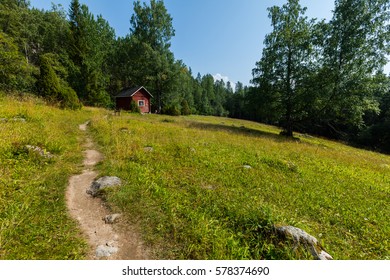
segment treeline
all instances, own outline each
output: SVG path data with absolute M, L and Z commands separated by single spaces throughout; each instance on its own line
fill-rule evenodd
M 253 89 L 247 95 L 248 104 L 256 104 L 256 110 L 249 118 L 278 125 L 283 128 L 283 135 L 292 136 L 295 130 L 344 140 L 353 143 L 390 151 L 390 77 L 384 74 L 383 69 L 387 62 L 386 55 L 390 55 L 390 2 L 386 0 L 336 0 L 332 19 L 328 22 L 309 19 L 305 16 L 306 8 L 301 7 L 299 0 L 288 0 L 286 4 L 280 7 L 276 6 L 269 8 L 269 16 L 273 30 L 265 37 L 262 57 L 253 70 Z
M 113 107 L 113 98 L 122 88 L 143 85 L 155 96 L 152 101 L 153 111 L 174 115 L 197 114 L 223 116 L 253 120 L 281 126 L 285 135 L 292 136 L 294 131 L 319 135 L 340 139 L 356 144 L 390 152 L 390 77 L 383 72 L 390 50 L 389 42 L 390 2 L 386 0 L 336 0 L 331 21 L 309 19 L 305 16 L 306 8 L 301 7 L 299 0 L 287 0 L 285 5 L 268 8 L 272 32 L 265 37 L 263 53 L 252 72 L 254 76 L 250 88 L 238 82 L 234 90 L 229 82 L 217 81 L 210 74 L 194 76 L 190 67 L 175 58 L 171 50 L 171 40 L 175 34 L 171 17 L 162 0 L 151 0 L 147 3 L 134 1 L 129 34 L 118 38 L 113 29 L 103 17 L 91 14 L 87 6 L 73 0 L 67 10 L 54 4 L 49 12 L 31 8 L 28 0 L 0 0 L 0 90 L 11 92 L 32 92 L 64 107 L 78 109 L 82 104 L 96 106 Z
M 110 85 L 109 59 L 115 40 L 115 32 L 101 16 L 95 18 L 88 10 L 87 6 L 81 6 L 77 1 L 73 1 L 68 15 L 62 7 L 54 5 L 50 11 L 43 11 L 31 8 L 28 0 L 1 0 L 0 5 L 0 57 L 2 61 L 0 65 L 0 89 L 10 92 L 30 92 L 44 97 L 51 102 L 56 103 L 63 107 L 76 109 L 80 107 L 82 103 L 89 105 L 109 105 L 110 97 L 107 91 Z
M 113 107 L 113 97 L 123 88 L 143 85 L 154 95 L 153 110 L 170 114 L 197 114 L 227 116 L 226 103 L 233 90 L 230 85 L 220 81 L 215 81 L 210 74 L 194 77 L 190 69 L 182 61 L 174 59 L 174 55 L 170 50 L 170 42 L 175 33 L 172 23 L 172 19 L 162 1 L 151 0 L 149 4 L 134 1 L 134 12 L 130 19 L 131 27 L 127 36 L 117 38 L 114 30 L 102 16 L 95 17 L 88 8 L 77 0 L 73 0 L 66 11 L 62 6 L 53 5 L 50 11 L 38 10 L 30 7 L 29 0 L 1 0 L 0 8 L 0 89 L 8 91 L 32 92 L 64 107 L 71 108 L 79 108 L 82 104 L 94 106 Z

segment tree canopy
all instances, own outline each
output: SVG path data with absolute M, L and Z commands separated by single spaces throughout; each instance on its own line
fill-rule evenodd
M 344 0 L 335 0 L 335 8 L 332 19 L 328 23 L 324 21 L 308 20 L 305 16 L 305 9 L 301 7 L 298 0 L 289 0 L 282 7 L 274 6 L 269 9 L 273 31 L 267 35 L 264 42 L 265 46 L 262 57 L 253 70 L 253 82 L 254 87 L 248 95 L 251 104 L 257 104 L 254 109 L 257 113 L 250 115 L 251 119 L 267 122 L 281 126 L 285 135 L 292 136 L 294 131 L 308 132 L 362 144 L 369 138 L 374 136 L 370 133 L 379 128 L 372 123 L 387 110 L 386 100 L 389 93 L 388 77 L 382 74 L 383 68 L 387 62 L 386 55 L 390 55 L 389 40 L 390 5 L 388 1 Z M 388 129 L 381 132 L 388 136 Z M 365 140 L 358 140 L 365 136 Z

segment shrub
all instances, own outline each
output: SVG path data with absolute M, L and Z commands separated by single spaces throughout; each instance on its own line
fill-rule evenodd
M 81 108 L 80 102 L 76 93 L 65 81 L 58 77 L 53 66 L 59 63 L 52 54 L 45 54 L 40 57 L 40 73 L 39 77 L 37 81 L 37 87 L 39 95 L 40 95 L 47 99 L 51 102 L 59 102 L 61 107 L 69 109 L 76 110 Z
M 67 85 L 63 85 L 60 90 L 60 93 L 61 107 L 64 108 L 75 110 L 81 109 L 81 104 L 78 98 L 77 94 L 71 87 Z
M 51 64 L 50 58 L 46 55 L 42 55 L 40 58 L 40 75 L 37 81 L 37 87 L 39 95 L 40 95 L 52 101 L 57 100 L 60 93 L 60 85 L 59 80 Z
M 130 104 L 130 111 L 134 113 L 141 113 L 140 109 L 136 102 L 133 100 L 132 100 Z
M 191 110 L 187 101 L 188 100 L 183 99 L 181 103 L 181 114 L 184 115 L 189 115 L 191 114 Z
M 174 116 L 179 116 L 181 113 L 177 105 L 167 105 L 165 106 L 164 106 L 162 110 L 162 114 L 164 114 Z

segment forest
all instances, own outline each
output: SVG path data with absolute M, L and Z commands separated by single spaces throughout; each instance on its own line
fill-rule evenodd
M 49 103 L 64 108 L 77 110 L 83 105 L 113 108 L 113 98 L 122 88 L 143 85 L 154 95 L 153 112 L 174 115 L 187 115 L 192 114 L 222 116 L 252 120 L 278 126 L 282 129 L 282 134 L 292 138 L 294 132 L 317 135 L 345 141 L 351 144 L 383 152 L 390 153 L 390 76 L 383 71 L 390 54 L 390 2 L 386 0 L 336 0 L 332 19 L 328 21 L 308 18 L 299 0 L 289 0 L 282 6 L 273 6 L 268 9 L 272 30 L 264 39 L 264 49 L 259 51 L 259 61 L 254 61 L 253 78 L 250 86 L 237 82 L 235 88 L 221 80 L 215 80 L 211 74 L 194 74 L 184 62 L 176 58 L 170 48 L 175 32 L 171 17 L 162 0 L 134 1 L 133 13 L 129 13 L 130 26 L 129 34 L 124 37 L 116 36 L 115 31 L 103 17 L 93 15 L 85 5 L 76 0 L 72 0 L 69 8 L 53 4 L 50 11 L 34 9 L 27 0 L 0 0 L 0 91 L 10 94 L 31 93 L 45 98 Z

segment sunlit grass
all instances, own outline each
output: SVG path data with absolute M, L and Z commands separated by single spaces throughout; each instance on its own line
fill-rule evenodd
M 85 109 L 81 111 L 66 111 L 47 106 L 40 100 L 32 97 L 16 98 L 2 96 L 0 100 L 0 259 L 84 259 L 87 246 L 81 235 L 75 222 L 69 217 L 65 203 L 65 191 L 69 176 L 80 171 L 82 158 L 81 136 L 77 126 L 91 117 L 92 113 Z M 53 155 L 53 158 L 46 158 L 26 149 L 26 145 L 36 146 Z
M 294 251 L 291 244 L 281 241 L 275 234 L 273 225 L 293 225 L 301 228 L 319 239 L 327 251 L 336 259 L 389 259 L 390 213 L 390 157 L 349 147 L 336 142 L 302 135 L 299 140 L 289 140 L 280 136 L 278 128 L 246 121 L 200 116 L 178 117 L 125 114 L 103 118 L 107 112 L 88 108 L 78 111 L 65 111 L 46 106 L 41 100 L 28 98 L 23 101 L 7 97 L 0 97 L 0 259 L 81 259 L 85 257 L 87 245 L 81 237 L 76 224 L 67 213 L 64 195 L 69 176 L 81 171 L 83 133 L 77 129 L 80 124 L 91 118 L 91 131 L 106 159 L 98 166 L 102 175 L 120 176 L 125 183 L 122 187 L 105 193 L 107 201 L 114 211 L 122 211 L 129 220 L 139 225 L 145 241 L 155 250 L 158 258 L 185 259 L 306 259 L 312 257 L 302 250 Z M 55 157 L 44 158 L 26 150 L 25 145 L 38 146 Z
M 335 259 L 389 259 L 390 213 L 389 205 L 390 173 L 390 157 L 349 147 L 332 141 L 304 136 L 297 140 L 289 140 L 278 135 L 278 128 L 245 121 L 220 118 L 192 116 L 188 117 L 174 117 L 150 115 L 124 115 L 120 117 L 110 117 L 106 119 L 95 119 L 92 123 L 93 132 L 105 156 L 105 160 L 100 167 L 102 174 L 120 176 L 127 183 L 121 188 L 106 194 L 109 203 L 125 212 L 128 218 L 141 224 L 146 239 L 151 245 L 160 248 L 159 258 L 200 259 L 272 259 L 311 258 L 302 251 L 293 252 L 291 246 L 280 241 L 274 234 L 273 225 L 294 225 L 317 237 Z

